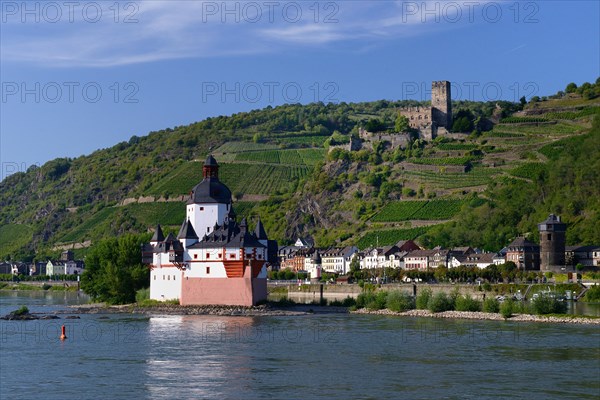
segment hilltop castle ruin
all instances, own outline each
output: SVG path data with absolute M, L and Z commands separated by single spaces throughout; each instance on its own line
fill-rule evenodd
M 452 121 L 451 92 L 451 85 L 449 81 L 432 81 L 431 107 L 427 108 L 423 107 L 413 107 L 403 108 L 399 110 L 400 114 L 406 116 L 409 120 L 409 124 L 411 128 L 418 130 L 421 137 L 427 140 L 431 140 L 440 135 L 448 135 L 451 129 Z

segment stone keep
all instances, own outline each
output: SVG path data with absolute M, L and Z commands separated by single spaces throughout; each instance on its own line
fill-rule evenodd
M 565 264 L 566 225 L 561 220 L 559 216 L 551 214 L 548 219 L 538 224 L 540 239 L 540 266 L 542 271 L 560 271 Z
M 434 81 L 432 84 L 432 96 L 431 101 L 433 122 L 439 127 L 443 127 L 450 131 L 452 123 L 451 94 L 451 86 L 449 81 Z

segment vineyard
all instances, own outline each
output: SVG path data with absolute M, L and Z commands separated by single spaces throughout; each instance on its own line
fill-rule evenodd
M 499 171 L 483 167 L 474 167 L 471 171 L 464 173 L 442 173 L 426 171 L 404 171 L 401 176 L 404 179 L 419 183 L 425 183 L 444 189 L 449 189 L 479 186 L 484 185 L 490 182 L 493 176 L 497 175 Z
M 463 157 L 454 157 L 432 158 L 414 158 L 409 160 L 410 162 L 415 164 L 436 165 L 461 165 L 465 166 L 478 159 L 477 157 L 469 156 Z
M 145 226 L 152 227 L 159 223 L 162 225 L 181 225 L 185 217 L 185 207 L 184 202 L 158 202 L 154 203 L 133 203 L 122 208 L 129 213 L 140 223 Z
M 250 142 L 226 142 L 214 151 L 214 154 L 237 153 L 251 151 L 271 150 L 279 148 L 278 146 L 273 144 L 266 144 Z
M 236 201 L 238 202 L 234 202 L 233 207 L 238 220 L 240 220 L 247 217 L 251 214 L 252 209 L 256 206 L 257 202 L 243 201 Z
M 318 162 L 324 160 L 325 156 L 325 149 L 290 149 L 288 150 L 271 150 L 261 151 L 241 152 L 236 154 L 235 161 L 240 162 L 252 162 L 272 164 L 301 165 L 314 165 Z
M 401 240 L 413 240 L 427 232 L 431 227 L 415 227 L 417 228 L 398 229 L 370 231 L 365 234 L 357 241 L 356 246 L 362 250 L 369 247 L 394 245 Z
M 234 164 L 222 163 L 219 170 L 220 178 L 230 189 L 234 193 L 267 195 L 288 188 L 292 182 L 299 180 L 307 175 L 309 168 L 305 166 L 287 166 L 252 164 Z M 151 187 L 146 194 L 163 195 L 184 195 L 189 193 L 193 187 L 201 181 L 202 177 L 201 173 L 202 163 L 198 162 L 183 163 L 171 173 Z
M 92 232 L 99 230 L 98 228 L 101 224 L 105 224 L 112 219 L 112 217 L 116 211 L 116 207 L 106 207 L 95 213 L 92 216 L 60 238 L 58 242 L 64 242 L 66 243 L 78 241 L 82 241 L 89 238 Z
M 545 114 L 545 117 L 549 119 L 573 120 L 577 119 L 596 114 L 596 113 L 600 112 L 600 107 L 587 107 L 577 111 L 552 112 L 550 112 Z
M 505 118 L 501 119 L 500 123 L 507 124 L 528 123 L 539 123 L 548 122 L 550 121 L 546 118 L 540 117 L 507 117 L 509 118 Z
M 372 219 L 373 222 L 397 222 L 409 220 L 440 220 L 449 219 L 456 215 L 460 210 L 465 201 L 461 200 L 444 199 L 446 200 L 414 201 L 398 201 L 389 203 L 377 214 Z
M 25 245 L 31 241 L 34 232 L 30 226 L 19 224 L 3 224 L 0 228 L 0 243 L 3 243 L 0 247 L 0 258 L 3 259 L 13 251 Z
M 444 151 L 465 150 L 467 151 L 476 149 L 479 147 L 477 144 L 455 143 L 441 143 L 436 146 L 436 149 Z
M 553 124 L 531 125 L 525 125 L 517 126 L 508 124 L 497 126 L 498 130 L 503 132 L 536 135 L 542 134 L 549 135 L 564 135 L 577 133 L 582 131 L 582 127 L 571 123 L 561 122 Z
M 511 170 L 510 174 L 514 176 L 529 179 L 535 179 L 542 175 L 546 170 L 546 165 L 543 163 L 537 163 L 529 162 L 531 163 L 526 163 L 519 166 Z

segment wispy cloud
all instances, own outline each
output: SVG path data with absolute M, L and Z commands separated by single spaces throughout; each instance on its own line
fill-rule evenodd
M 70 22 L 68 10 L 62 10 L 62 18 L 56 23 L 48 22 L 54 15 L 40 15 L 40 22 L 23 21 L 19 12 L 4 14 L 2 23 L 1 56 L 4 62 L 32 63 L 56 67 L 107 67 L 185 58 L 205 58 L 273 52 L 290 45 L 309 46 L 331 46 L 341 42 L 356 43 L 356 48 L 364 48 L 374 41 L 396 40 L 402 38 L 431 33 L 433 29 L 453 29 L 456 24 L 439 23 L 433 18 L 424 21 L 421 13 L 407 7 L 405 2 L 336 1 L 328 2 L 241 2 L 189 1 L 142 1 L 120 3 L 118 16 L 112 2 L 103 3 L 102 16 L 97 22 L 89 22 L 96 15 L 90 11 L 85 19 L 82 8 L 76 9 Z M 426 4 L 431 8 L 432 1 L 413 4 Z

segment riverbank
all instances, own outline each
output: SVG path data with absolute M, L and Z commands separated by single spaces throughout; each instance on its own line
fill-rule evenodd
M 93 314 L 103 314 L 128 313 L 150 315 L 207 315 L 230 316 L 295 316 L 315 314 L 337 314 L 350 312 L 346 307 L 325 306 L 305 304 L 300 304 L 285 306 L 279 306 L 276 304 L 268 304 L 251 307 L 233 306 L 204 305 L 194 306 L 184 306 L 171 304 L 165 305 L 140 306 L 135 304 L 112 306 L 108 306 L 101 304 L 91 304 L 89 305 L 70 306 L 70 313 Z
M 418 310 L 416 309 L 403 312 L 395 312 L 387 309 L 379 310 L 369 310 L 365 308 L 350 312 L 354 314 L 387 315 L 389 316 L 410 317 L 439 318 L 446 319 L 494 320 L 503 320 L 523 322 L 538 322 L 568 324 L 591 324 L 600 325 L 600 318 L 575 316 L 551 315 L 516 314 L 506 320 L 500 313 L 471 312 L 461 311 L 449 311 L 434 313 L 427 310 Z

